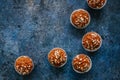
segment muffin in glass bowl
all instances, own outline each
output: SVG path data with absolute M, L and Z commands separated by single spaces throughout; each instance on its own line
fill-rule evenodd
M 31 73 L 34 68 L 34 64 L 31 58 L 27 56 L 21 56 L 17 58 L 15 62 L 14 67 L 17 73 L 21 75 L 27 75 Z
M 99 9 L 103 8 L 106 4 L 107 0 L 87 0 L 87 3 L 90 8 L 95 9 Z
M 89 56 L 88 56 L 84 54 L 79 54 L 75 56 L 72 61 L 72 66 L 74 71 L 78 73 L 84 73 L 88 72 L 91 68 L 92 66 L 92 62 Z
M 78 29 L 83 29 L 89 25 L 90 21 L 91 17 L 90 19 L 90 14 L 88 13 L 89 12 L 83 9 L 76 9 L 78 10 L 74 10 L 71 15 L 70 17 L 70 21 L 73 26 Z
M 61 48 L 53 48 L 48 54 L 48 60 L 51 65 L 58 68 L 64 66 L 66 64 L 67 60 L 67 55 L 65 51 L 66 50 L 64 50 Z
M 85 50 L 91 52 L 95 52 L 96 51 L 101 47 L 102 43 L 102 39 L 100 35 L 98 33 L 94 32 L 89 32 L 85 34 L 82 39 L 82 45 Z

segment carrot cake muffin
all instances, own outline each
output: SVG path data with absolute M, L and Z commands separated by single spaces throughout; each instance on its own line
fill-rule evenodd
M 92 62 L 89 56 L 88 56 L 84 54 L 81 54 L 77 55 L 74 57 L 72 62 L 73 70 L 78 73 L 83 73 L 87 72 L 91 69 L 92 63 Z
M 57 67 L 62 67 L 64 64 L 65 66 L 65 64 L 67 61 L 67 57 L 66 53 L 63 49 L 59 48 L 54 48 L 49 52 L 48 56 L 48 60 L 52 66 Z
M 96 51 L 100 48 L 102 43 L 102 39 L 100 35 L 98 33 L 94 32 L 89 32 L 85 34 L 82 39 L 82 45 L 85 50 L 92 52 Z
M 78 10 L 73 11 L 70 17 L 70 21 L 72 25 L 78 29 L 82 29 L 86 27 L 87 27 L 90 22 L 90 15 L 86 10 L 82 9 L 78 9 Z
M 14 67 L 17 73 L 19 73 L 21 75 L 26 75 L 31 74 L 29 73 L 33 70 L 34 66 L 33 62 L 31 58 L 27 56 L 21 56 L 17 58 L 15 62 Z
M 108 0 L 87 0 L 88 6 L 92 8 L 93 9 L 100 9 L 104 7 L 107 1 Z

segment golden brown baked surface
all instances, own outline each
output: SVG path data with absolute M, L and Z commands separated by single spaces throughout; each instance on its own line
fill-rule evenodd
M 67 62 L 67 57 L 66 53 L 63 49 L 59 48 L 55 48 L 51 50 L 48 55 L 48 59 L 50 63 L 51 64 L 56 67 L 60 67 L 65 64 L 66 60 Z
M 20 74 L 23 75 L 27 75 L 28 74 L 33 70 L 34 66 L 32 59 L 27 56 L 20 56 L 20 57 L 16 59 L 15 64 L 14 66 L 16 71 Z
M 84 28 L 85 27 L 89 24 L 90 20 L 90 16 L 88 12 L 86 10 L 80 9 L 78 10 L 76 10 L 72 12 L 71 17 L 71 23 L 76 27 L 80 29 Z
M 87 55 L 83 54 L 78 54 L 80 55 L 75 56 L 72 62 L 72 63 L 74 70 L 76 70 L 78 72 L 87 72 L 85 71 L 89 70 L 90 66 L 91 68 L 91 63 L 90 59 Z

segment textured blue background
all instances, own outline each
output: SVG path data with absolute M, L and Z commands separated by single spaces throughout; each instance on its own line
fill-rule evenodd
M 109 0 L 104 8 L 100 10 L 94 10 L 90 9 L 87 5 L 86 0 L 0 0 L 0 80 L 120 80 L 120 0 Z M 93 53 L 86 52 L 82 47 L 81 43 L 81 39 L 83 35 L 90 31 L 95 31 L 99 33 L 102 37 L 103 38 L 103 42 L 102 46 L 97 52 Z M 82 30 L 78 30 L 73 27 L 70 23 L 70 22 L 69 18 L 72 11 L 81 8 L 88 10 L 91 16 L 91 23 L 86 29 Z M 73 57 L 80 53 L 84 53 L 90 56 L 93 62 L 93 66 L 91 70 L 87 73 L 83 74 L 79 74 L 73 71 L 71 64 Z M 52 67 L 49 63 L 47 59 L 47 55 L 50 50 L 55 47 L 60 47 L 66 50 L 68 56 L 68 60 L 67 64 L 63 67 L 59 69 Z M 16 73 L 14 69 L 14 62 L 17 57 L 21 56 L 22 55 L 26 55 L 30 56 L 33 60 L 35 64 L 35 67 L 33 71 L 30 75 L 26 76 L 21 76 Z

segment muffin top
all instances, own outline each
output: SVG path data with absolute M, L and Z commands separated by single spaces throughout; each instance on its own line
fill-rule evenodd
M 59 48 L 55 48 L 51 50 L 48 55 L 48 60 L 50 63 L 52 65 L 56 67 L 61 67 L 65 64 L 67 60 L 67 56 L 65 51 L 63 49 Z
M 82 39 L 82 44 L 85 50 L 86 49 L 88 51 L 95 51 L 99 49 L 102 43 L 102 39 L 100 35 L 98 33 L 94 32 L 89 32 L 85 34 Z
M 90 20 L 90 15 L 89 14 L 86 10 L 82 9 L 78 9 L 78 10 L 73 11 L 71 15 L 70 20 L 73 26 L 79 29 L 83 29 L 84 28 L 89 24 Z
M 90 7 L 94 9 L 100 9 L 105 5 L 106 1 L 107 0 L 87 0 L 87 2 L 89 6 Z
M 21 56 L 17 58 L 15 62 L 15 65 L 14 66 L 16 71 L 21 75 L 27 75 L 28 74 L 33 70 L 34 66 L 32 59 L 27 56 Z
M 92 64 L 91 60 L 87 55 L 83 54 L 78 54 L 80 55 L 75 56 L 72 62 L 73 69 L 77 72 L 80 73 L 88 72 L 90 69 Z

